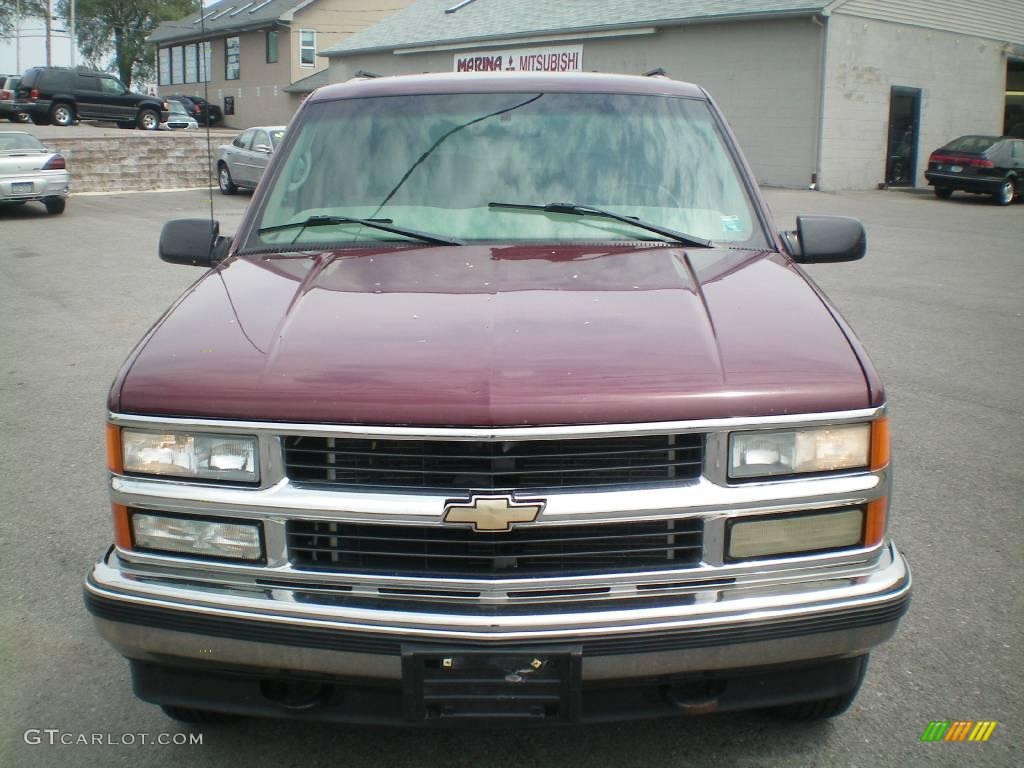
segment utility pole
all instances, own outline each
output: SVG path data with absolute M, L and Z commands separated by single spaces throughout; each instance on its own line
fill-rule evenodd
M 16 74 L 20 75 L 22 72 L 20 64 L 20 20 L 21 16 L 20 5 L 20 0 L 16 0 L 15 30 L 16 48 Z
M 46 0 L 45 24 L 46 38 L 45 48 L 46 52 L 46 66 L 52 66 L 52 46 L 51 42 L 52 26 L 52 0 Z
M 76 66 L 77 46 L 75 23 L 75 0 L 70 0 L 70 26 L 69 30 L 70 44 L 70 64 L 73 69 Z

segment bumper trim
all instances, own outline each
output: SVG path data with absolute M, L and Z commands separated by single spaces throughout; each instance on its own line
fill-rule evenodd
M 857 689 L 863 679 L 868 661 L 866 654 L 847 657 L 777 665 L 761 665 L 723 672 L 651 677 L 625 675 L 614 681 L 583 682 L 579 695 L 580 708 L 563 718 L 486 716 L 482 718 L 437 717 L 409 719 L 405 704 L 405 687 L 397 681 L 376 681 L 358 677 L 323 677 L 257 669 L 213 670 L 203 667 L 186 667 L 136 661 L 131 662 L 133 689 L 142 700 L 160 705 L 198 708 L 241 715 L 319 721 L 435 728 L 458 726 L 479 728 L 483 724 L 543 726 L 702 714 L 776 706 L 846 694 Z
M 350 632 L 329 628 L 283 625 L 264 621 L 186 613 L 178 610 L 136 604 L 85 591 L 85 605 L 94 617 L 105 621 L 204 636 L 304 648 L 368 654 L 399 655 L 402 646 L 401 638 L 364 632 Z M 908 590 L 899 593 L 889 602 L 811 615 L 767 620 L 743 626 L 704 626 L 590 639 L 581 643 L 584 656 L 603 656 L 670 651 L 774 640 L 831 632 L 840 632 L 893 623 L 899 620 L 909 608 L 910 595 Z M 419 645 L 453 650 L 504 649 L 544 649 L 565 644 L 498 640 L 484 644 L 459 641 Z

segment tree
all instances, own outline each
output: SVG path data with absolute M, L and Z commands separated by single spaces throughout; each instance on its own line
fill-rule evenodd
M 109 61 L 109 69 L 116 71 L 126 86 L 130 87 L 133 79 L 150 79 L 154 72 L 153 46 L 145 40 L 160 22 L 182 18 L 198 10 L 200 6 L 199 0 L 76 0 L 76 33 L 80 49 L 87 59 L 98 62 Z M 67 19 L 70 14 L 70 0 L 59 0 L 59 11 Z
M 16 18 L 39 17 L 45 15 L 45 3 L 37 0 L 0 0 L 0 34 L 7 35 L 14 27 Z

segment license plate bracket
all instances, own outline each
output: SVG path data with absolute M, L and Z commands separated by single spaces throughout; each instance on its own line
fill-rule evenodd
M 12 194 L 29 194 L 33 192 L 34 188 L 33 182 L 13 182 L 11 186 Z
M 411 722 L 448 722 L 482 720 L 505 721 L 546 721 L 569 722 L 578 721 L 580 712 L 582 652 L 579 646 L 540 650 L 439 650 L 405 645 L 402 650 L 403 683 L 405 716 Z

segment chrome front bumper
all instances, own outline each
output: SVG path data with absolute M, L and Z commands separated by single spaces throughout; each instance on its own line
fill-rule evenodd
M 179 666 L 198 664 L 392 680 L 401 679 L 401 650 L 411 644 L 436 648 L 538 648 L 569 644 L 582 647 L 583 680 L 608 680 L 701 671 L 737 669 L 862 654 L 891 637 L 909 603 L 911 580 L 907 563 L 892 543 L 887 543 L 869 561 L 832 568 L 799 569 L 759 581 L 707 584 L 652 600 L 538 604 L 528 611 L 489 607 L 466 608 L 455 603 L 416 603 L 363 599 L 330 590 L 291 585 L 225 583 L 132 568 L 111 549 L 94 567 L 85 583 L 86 603 L 102 636 L 129 659 Z

